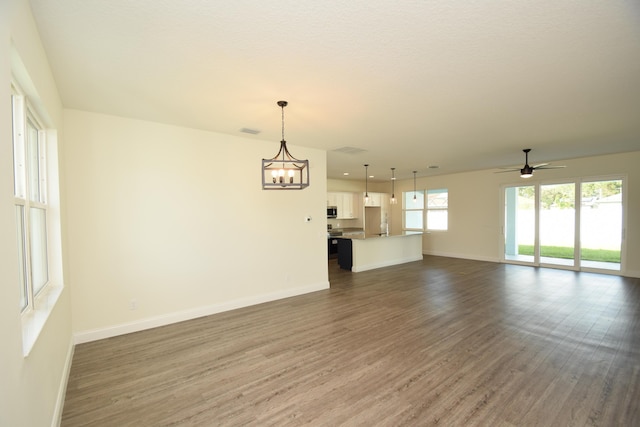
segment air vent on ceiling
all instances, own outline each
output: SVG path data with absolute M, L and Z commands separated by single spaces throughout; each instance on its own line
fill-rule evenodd
M 347 147 L 343 147 L 332 150 L 335 152 L 339 152 L 347 154 L 356 154 L 361 153 L 367 151 L 367 150 L 359 148 L 346 146 Z
M 240 132 L 251 134 L 255 135 L 260 133 L 261 131 L 256 129 L 246 128 L 245 129 L 244 127 L 240 129 Z

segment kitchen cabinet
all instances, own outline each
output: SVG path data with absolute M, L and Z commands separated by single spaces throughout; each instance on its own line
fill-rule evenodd
M 353 258 L 352 251 L 352 239 L 338 239 L 338 264 L 340 267 L 342 269 L 351 271 L 352 269 Z
M 359 217 L 360 209 L 360 204 L 358 194 L 349 192 L 328 192 L 327 195 L 328 206 L 337 206 L 337 219 L 356 219 Z
M 358 218 L 358 212 L 355 208 L 356 202 L 356 195 L 353 193 L 341 193 L 340 203 L 338 206 L 338 219 L 347 219 Z
M 381 205 L 381 200 L 383 195 L 384 194 L 380 193 L 369 192 L 368 195 L 368 200 L 365 201 L 365 207 L 380 207 Z M 363 194 L 363 201 L 364 199 L 364 192 Z
M 383 208 L 386 206 L 388 210 L 388 208 L 390 197 L 391 197 L 389 193 L 368 192 L 369 200 L 365 202 L 365 207 L 379 207 Z M 362 194 L 364 201 L 364 193 Z
M 327 195 L 327 206 L 329 207 L 333 207 L 337 206 L 337 193 L 332 192 L 328 192 Z
M 380 233 L 387 234 L 389 229 L 390 217 L 390 195 L 387 193 L 369 192 L 369 200 L 364 205 L 365 231 L 367 235 L 376 235 Z
M 406 233 L 380 237 L 370 237 L 349 239 L 344 237 L 338 239 L 338 263 L 341 269 L 349 270 L 355 273 L 394 265 L 423 260 L 422 247 L 422 233 Z
M 390 207 L 390 194 L 386 193 L 369 192 L 369 200 L 365 202 L 364 207 L 381 207 L 381 216 L 382 222 L 388 222 L 389 211 Z

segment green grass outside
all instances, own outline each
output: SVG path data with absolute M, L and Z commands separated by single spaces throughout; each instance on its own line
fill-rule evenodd
M 614 263 L 620 263 L 620 251 L 597 249 L 592 249 L 582 248 L 582 259 L 589 261 L 609 262 Z M 540 247 L 542 257 L 569 259 L 573 259 L 574 249 L 569 247 L 545 246 Z M 532 255 L 534 254 L 532 245 L 519 245 L 518 253 L 521 255 Z

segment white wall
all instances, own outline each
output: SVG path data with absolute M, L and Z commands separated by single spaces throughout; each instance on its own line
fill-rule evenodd
M 19 57 L 21 64 L 19 71 L 21 82 L 30 77 L 29 95 L 35 95 L 43 101 L 37 107 L 43 107 L 49 113 L 45 118 L 47 126 L 60 129 L 62 125 L 62 108 L 58 93 L 31 14 L 27 0 L 0 1 L 0 118 L 0 211 L 0 351 L 0 426 L 45 426 L 56 424 L 61 408 L 72 349 L 70 293 L 67 285 L 63 291 L 45 326 L 27 358 L 23 356 L 21 321 L 19 310 L 19 285 L 15 217 L 13 201 L 13 178 L 10 97 L 10 85 L 12 70 L 11 58 Z M 64 143 L 60 132 L 58 136 L 59 146 Z M 55 250 L 59 252 L 61 243 L 58 239 Z
M 68 204 L 70 276 L 73 280 L 73 328 L 79 342 L 132 331 L 254 303 L 329 287 L 326 260 L 326 157 L 324 151 L 289 147 L 296 157 L 310 159 L 310 186 L 304 190 L 266 191 L 261 189 L 260 159 L 274 156 L 280 144 L 160 124 L 72 110 L 65 110 L 65 146 Z M 312 222 L 304 222 L 305 216 L 312 216 Z
M 426 254 L 431 254 L 492 261 L 500 261 L 501 217 L 500 197 L 502 185 L 540 182 L 548 183 L 581 177 L 608 177 L 614 175 L 622 175 L 627 177 L 627 214 L 626 245 L 627 261 L 625 274 L 634 277 L 640 277 L 640 167 L 640 151 L 629 153 L 568 160 L 555 162 L 568 167 L 564 169 L 537 171 L 533 177 L 525 182 L 517 173 L 495 173 L 491 170 L 417 178 L 417 189 L 447 188 L 449 192 L 449 230 L 445 232 L 434 232 L 423 235 L 423 249 Z M 394 209 L 392 229 L 396 231 L 402 228 L 402 207 L 400 202 Z M 413 190 L 413 180 L 398 181 L 396 186 L 398 193 Z

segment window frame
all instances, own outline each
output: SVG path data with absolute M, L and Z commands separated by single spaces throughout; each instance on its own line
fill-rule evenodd
M 501 231 L 500 236 L 500 250 L 501 262 L 512 264 L 546 267 L 571 270 L 624 276 L 626 272 L 626 258 L 627 248 L 625 235 L 627 230 L 628 192 L 629 183 L 627 174 L 612 174 L 608 175 L 582 176 L 563 179 L 538 181 L 527 185 L 503 184 L 500 188 L 500 202 L 502 206 L 500 220 Z M 581 254 L 584 247 L 581 227 L 583 226 L 583 184 L 595 182 L 605 182 L 608 181 L 620 181 L 622 186 L 621 193 L 621 216 L 620 231 L 621 235 L 619 268 L 600 268 L 584 263 Z M 574 232 L 574 250 L 573 263 L 568 265 L 546 262 L 540 254 L 541 242 L 540 236 L 541 228 L 540 220 L 542 205 L 542 187 L 557 184 L 574 184 L 575 219 L 573 224 Z M 531 203 L 534 209 L 532 230 L 534 251 L 533 255 L 522 256 L 518 254 L 506 254 L 507 248 L 508 220 L 506 190 L 512 188 L 516 189 L 521 187 L 532 187 L 534 196 Z
M 435 189 L 427 189 L 425 192 L 425 220 L 424 222 L 426 231 L 430 231 L 441 232 L 448 231 L 448 221 L 449 199 L 449 193 L 448 188 L 437 188 Z M 445 228 L 433 228 L 429 219 L 431 212 L 445 212 L 446 217 L 446 221 Z M 440 194 L 442 193 L 446 193 L 446 206 L 430 206 L 429 200 L 430 200 L 429 194 Z
M 33 188 L 37 189 L 38 197 L 34 200 L 29 200 L 30 192 L 23 179 L 27 174 L 27 155 L 24 150 L 14 155 L 12 175 L 20 177 L 19 181 L 14 182 L 14 224 L 16 232 L 15 251 L 15 276 L 12 286 L 21 287 L 26 283 L 30 286 L 31 265 L 27 265 L 30 255 L 28 246 L 32 243 L 26 238 L 29 227 L 26 222 L 30 215 L 26 211 L 22 214 L 23 207 L 35 209 L 43 208 L 47 210 L 35 216 L 42 238 L 36 241 L 36 249 L 40 256 L 46 249 L 46 258 L 41 257 L 47 275 L 41 274 L 43 287 L 38 292 L 29 294 L 31 287 L 25 293 L 30 299 L 26 307 L 22 309 L 22 291 L 16 292 L 15 306 L 21 322 L 22 348 L 24 358 L 28 357 L 64 291 L 62 248 L 59 159 L 58 155 L 59 139 L 54 120 L 47 110 L 47 105 L 40 96 L 18 52 L 11 46 L 11 74 L 9 98 L 4 100 L 10 104 L 7 113 L 8 118 L 11 122 L 11 147 L 25 147 L 27 116 L 33 125 L 31 135 L 36 137 L 39 154 L 36 158 L 38 181 Z
M 46 131 L 41 119 L 31 106 L 27 97 L 16 83 L 12 82 L 11 87 L 12 141 L 14 161 L 14 203 L 16 214 L 16 240 L 19 264 L 20 289 L 21 288 L 19 307 L 23 322 L 41 307 L 48 305 L 46 295 L 51 288 L 49 235 L 49 213 L 47 175 L 47 144 Z M 42 212 L 45 220 L 37 225 L 32 219 L 32 212 Z M 40 268 L 39 274 L 44 279 L 34 286 L 34 268 Z M 38 249 L 40 262 L 34 262 L 35 249 Z M 34 231 L 34 225 L 38 226 L 38 231 Z M 41 246 L 36 248 L 38 240 Z
M 403 231 L 424 231 L 425 227 L 425 190 L 410 190 L 402 193 L 403 227 Z M 420 212 L 421 224 L 421 228 L 411 227 L 407 227 L 407 212 Z M 416 204 L 412 204 L 414 198 L 420 202 Z

